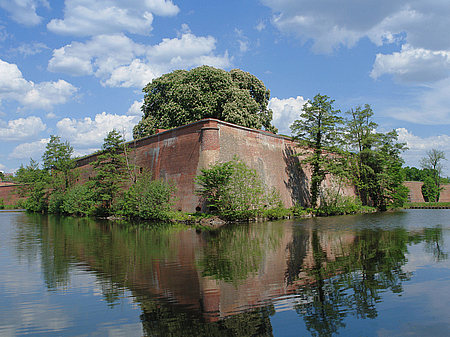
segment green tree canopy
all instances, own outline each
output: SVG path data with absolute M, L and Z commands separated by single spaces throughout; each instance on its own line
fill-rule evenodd
M 144 114 L 142 119 L 135 127 L 133 131 L 134 139 L 154 134 L 157 128 L 168 129 L 180 126 L 205 118 L 214 118 L 251 128 L 259 129 L 264 128 L 272 133 L 278 130 L 271 124 L 272 118 L 272 111 L 267 108 L 270 96 L 269 90 L 265 87 L 263 82 L 251 74 L 235 68 L 229 72 L 208 66 L 202 66 L 189 71 L 183 70 L 177 70 L 155 79 L 143 89 L 145 93 L 142 109 Z
M 330 150 L 334 152 L 339 152 L 337 145 L 341 139 L 339 126 L 342 122 L 342 118 L 337 115 L 341 112 L 333 108 L 334 100 L 331 100 L 328 96 L 317 94 L 312 102 L 310 99 L 302 108 L 302 112 L 299 119 L 292 124 L 291 129 L 296 139 L 313 150 L 313 154 L 308 154 L 304 162 L 310 164 L 312 168 L 311 185 L 310 183 L 311 203 L 312 207 L 316 207 L 319 195 L 319 188 L 327 173 L 338 173 L 339 161 L 337 156 L 330 156 L 329 153 L 325 153 L 324 150 Z

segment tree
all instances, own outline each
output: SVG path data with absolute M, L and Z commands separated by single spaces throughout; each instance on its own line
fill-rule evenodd
M 25 201 L 25 207 L 28 211 L 39 212 L 43 213 L 47 211 L 50 192 L 49 187 L 51 178 L 46 170 L 41 170 L 37 161 L 30 159 L 30 163 L 25 168 L 22 164 L 15 174 L 15 180 L 21 185 L 19 188 L 19 195 L 27 198 Z
M 53 183 L 57 185 L 58 175 L 62 175 L 63 182 L 66 189 L 70 186 L 70 178 L 71 170 L 75 167 L 75 163 L 71 156 L 73 153 L 73 148 L 67 141 L 63 143 L 59 136 L 50 135 L 50 142 L 46 146 L 46 150 L 42 156 L 43 162 L 43 168 L 48 171 L 53 178 Z
M 339 139 L 340 132 L 338 127 L 342 120 L 338 115 L 340 111 L 333 108 L 334 100 L 331 100 L 328 96 L 317 94 L 312 102 L 310 99 L 302 108 L 302 112 L 299 120 L 294 121 L 291 128 L 295 138 L 300 141 L 302 145 L 305 145 L 312 149 L 313 153 L 308 155 L 304 162 L 310 164 L 312 168 L 312 172 L 310 188 L 311 198 L 311 206 L 316 207 L 318 199 L 320 186 L 326 174 L 337 170 L 333 165 L 339 157 L 335 155 L 339 150 L 337 146 Z
M 122 136 L 116 129 L 110 131 L 104 140 L 104 144 L 102 146 L 102 150 L 98 155 L 96 161 L 92 163 L 93 167 L 97 174 L 94 179 L 94 188 L 99 202 L 101 202 L 103 210 L 108 213 L 112 207 L 113 201 L 122 186 L 123 185 L 126 173 L 126 168 L 124 156 L 122 154 L 121 144 L 124 140 Z
M 349 155 L 351 159 L 349 163 L 353 164 L 353 182 L 357 189 L 362 202 L 366 206 L 369 202 L 369 193 L 371 186 L 369 178 L 372 171 L 371 167 L 369 165 L 368 160 L 371 155 L 372 148 L 378 137 L 374 131 L 377 127 L 376 123 L 372 121 L 373 111 L 370 105 L 366 104 L 363 108 L 359 106 L 345 113 L 349 116 L 345 121 L 345 134 L 346 142 L 350 151 L 355 155 Z
M 436 196 L 434 201 L 439 202 L 440 181 L 440 177 L 442 173 L 443 167 L 444 167 L 442 161 L 446 160 L 444 152 L 436 149 L 432 149 L 426 153 L 426 157 L 422 158 L 420 162 L 422 168 L 427 169 L 432 171 L 435 184 L 437 186 L 438 192 Z
M 427 176 L 425 179 L 421 189 L 423 197 L 426 202 L 432 202 L 438 200 L 439 196 L 439 190 L 434 180 L 431 176 Z
M 251 128 L 259 129 L 263 127 L 269 131 L 276 132 L 276 128 L 271 125 L 272 111 L 267 107 L 271 93 L 265 87 L 262 81 L 250 74 L 238 69 L 234 69 L 229 72 L 207 66 L 202 66 L 189 71 L 183 70 L 177 70 L 155 79 L 143 89 L 145 93 L 143 106 L 141 108 L 144 114 L 142 119 L 133 130 L 134 138 L 139 138 L 156 133 L 157 128 L 168 129 L 180 126 L 205 118 L 214 118 Z

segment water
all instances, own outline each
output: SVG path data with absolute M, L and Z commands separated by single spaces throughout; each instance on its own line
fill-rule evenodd
M 448 336 L 450 329 L 450 264 L 448 258 L 450 247 L 450 210 L 409 210 L 391 213 L 336 217 L 227 226 L 214 233 L 164 227 L 154 229 L 82 219 L 54 217 L 16 212 L 0 212 L 0 336 L 34 335 L 39 336 L 299 336 Z

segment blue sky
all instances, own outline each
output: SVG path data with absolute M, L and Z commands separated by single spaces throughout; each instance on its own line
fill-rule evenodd
M 419 160 L 431 148 L 441 149 L 450 160 L 450 3 L 446 0 L 339 0 L 182 1 L 148 0 L 69 0 L 52 2 L 45 0 L 0 0 L 0 171 L 12 172 L 32 158 L 39 160 L 51 135 L 57 135 L 71 143 L 77 156 L 99 149 L 107 132 L 114 128 L 123 131 L 129 141 L 132 127 L 141 119 L 142 87 L 154 78 L 176 69 L 188 69 L 205 64 L 225 69 L 240 68 L 260 78 L 271 91 L 270 107 L 274 112 L 274 123 L 283 134 L 290 134 L 289 124 L 297 118 L 303 104 L 318 93 L 325 94 L 335 100 L 335 107 L 344 111 L 366 103 L 372 106 L 380 131 L 397 129 L 401 141 L 407 142 L 409 149 L 404 155 L 406 165 L 419 166 Z M 450 175 L 450 162 L 446 161 L 445 175 Z

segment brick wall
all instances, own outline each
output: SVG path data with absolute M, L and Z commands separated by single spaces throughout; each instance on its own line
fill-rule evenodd
M 423 182 L 415 181 L 407 181 L 403 183 L 405 184 L 404 185 L 409 188 L 409 192 L 408 199 L 409 202 L 424 202 L 423 196 L 422 195 L 421 188 L 423 184 Z M 442 202 L 450 202 L 450 184 L 445 184 L 440 186 L 444 189 L 440 192 L 440 197 L 439 201 Z
M 128 142 L 129 146 L 132 150 L 129 157 L 131 162 L 152 172 L 154 177 L 174 181 L 178 187 L 176 208 L 183 211 L 190 212 L 205 208 L 201 201 L 195 193 L 195 176 L 199 174 L 202 168 L 206 168 L 217 162 L 224 162 L 232 159 L 237 156 L 252 168 L 256 169 L 268 187 L 275 187 L 280 193 L 284 205 L 289 207 L 298 202 L 304 205 L 308 204 L 308 182 L 311 174 L 309 170 L 301 167 L 299 157 L 295 155 L 299 150 L 296 144 L 290 138 L 259 130 L 255 130 L 213 119 L 207 119 L 166 131 L 136 141 Z M 82 158 L 78 162 L 79 178 L 81 182 L 94 175 L 92 168 L 89 164 L 96 159 L 96 154 Z M 353 187 L 347 186 L 342 192 L 348 195 L 354 195 Z M 332 186 L 332 181 L 328 178 L 324 184 L 328 186 Z
M 21 199 L 18 194 L 17 192 L 17 188 L 19 185 L 7 183 L 4 183 L 0 184 L 0 199 L 2 199 L 4 204 L 7 205 L 16 205 L 19 200 Z

